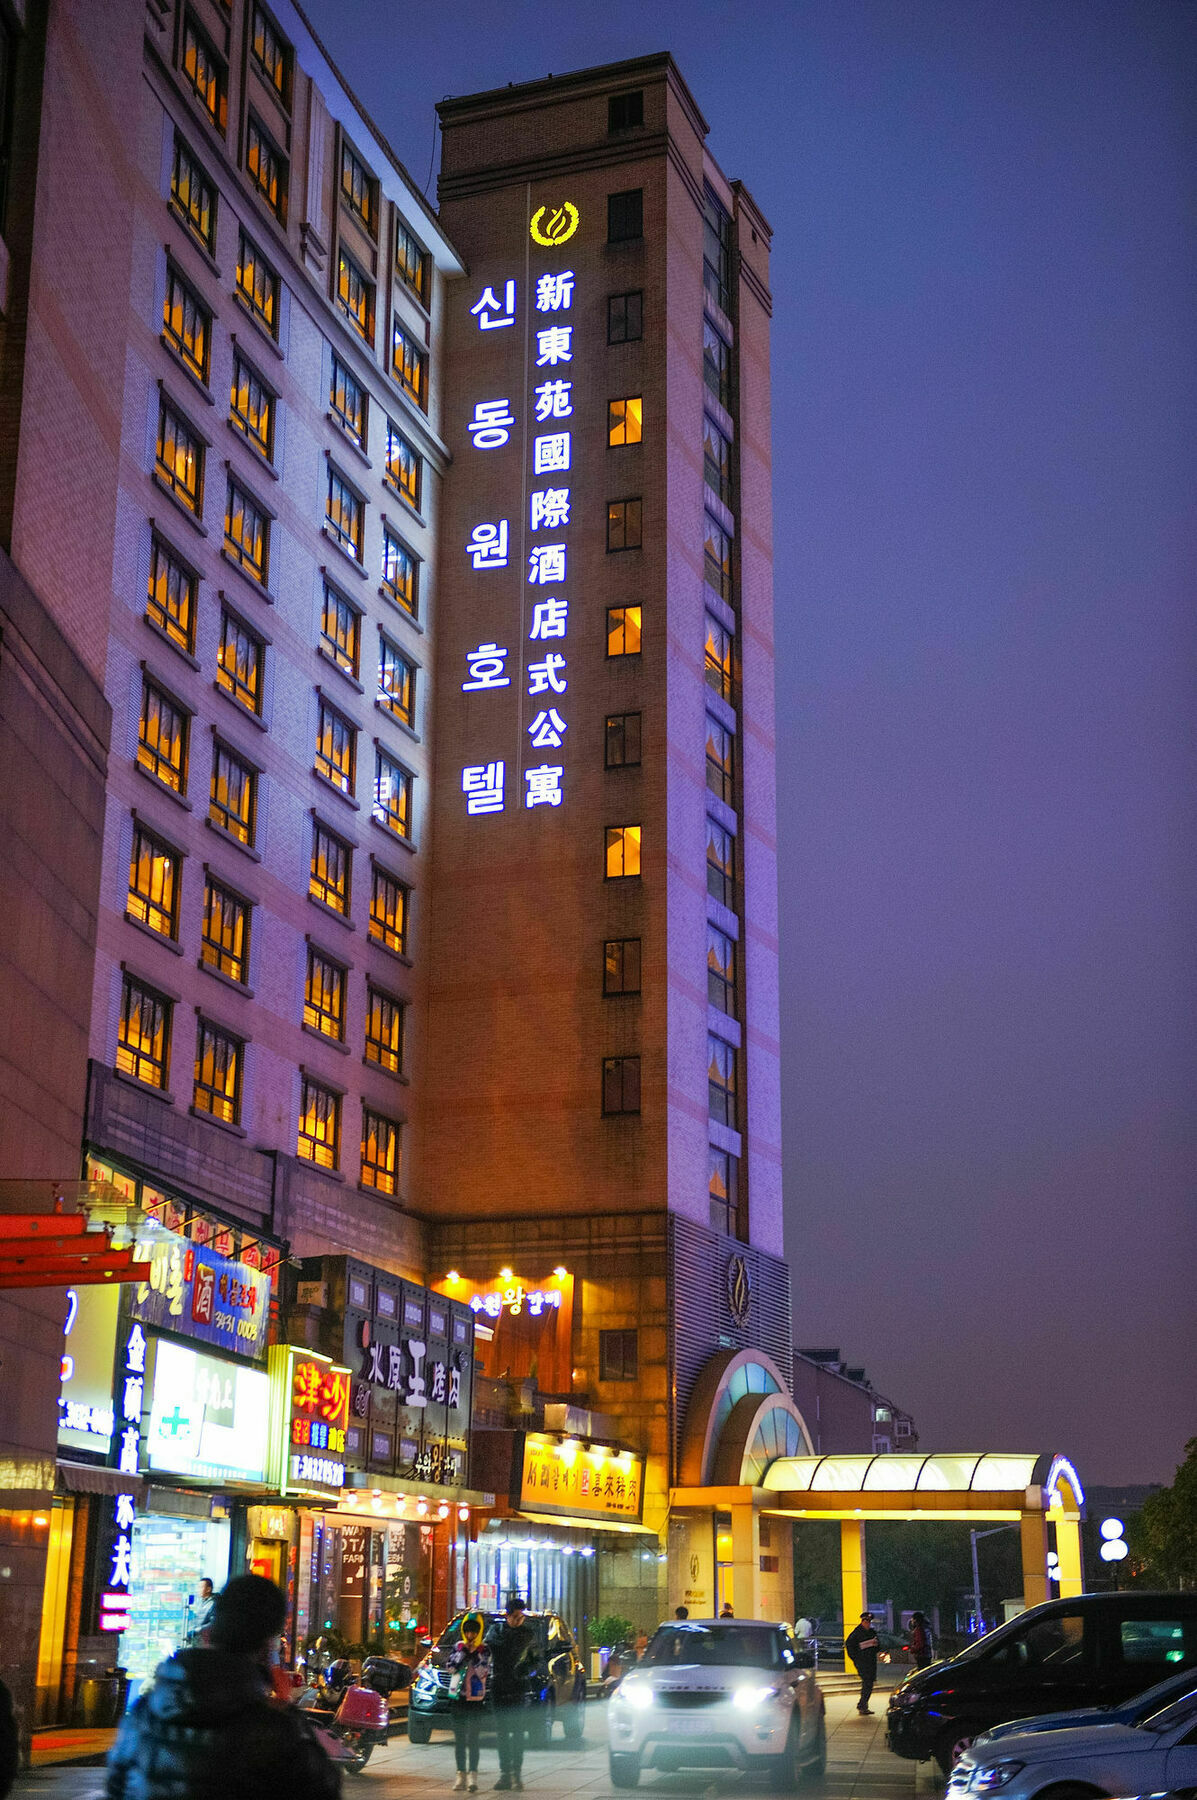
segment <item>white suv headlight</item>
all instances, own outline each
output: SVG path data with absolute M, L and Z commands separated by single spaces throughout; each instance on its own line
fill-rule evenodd
M 629 1684 L 622 1684 L 617 1690 L 616 1697 L 622 1699 L 631 1706 L 639 1710 L 647 1709 L 653 1702 L 653 1691 L 651 1686 L 643 1681 Z
M 770 1700 L 778 1697 L 779 1691 L 776 1686 L 749 1686 L 745 1685 L 735 1690 L 732 1697 L 733 1705 L 742 1710 L 753 1711 L 758 1709 Z
M 986 1794 L 994 1792 L 1006 1786 L 1025 1766 L 1020 1760 L 1008 1760 L 975 1768 L 969 1780 L 969 1790 L 974 1793 Z

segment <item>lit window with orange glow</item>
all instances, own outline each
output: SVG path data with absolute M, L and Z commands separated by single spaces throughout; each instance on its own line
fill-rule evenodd
M 609 400 L 608 438 L 610 448 L 640 443 L 642 436 L 642 398 L 638 397 Z
M 619 879 L 639 876 L 641 872 L 641 825 L 635 824 L 605 828 L 605 874 L 607 879 Z

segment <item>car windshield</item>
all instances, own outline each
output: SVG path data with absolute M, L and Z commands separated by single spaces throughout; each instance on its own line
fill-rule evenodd
M 792 1655 L 783 1644 L 781 1634 L 775 1630 L 734 1625 L 679 1624 L 659 1628 L 647 1647 L 641 1660 L 641 1667 L 673 1667 L 686 1664 L 715 1665 L 773 1670 L 790 1666 Z
M 1191 1721 L 1197 1721 L 1197 1691 L 1190 1692 L 1140 1721 L 1138 1729 L 1162 1734 Z
M 1187 1670 L 1180 1674 L 1166 1679 L 1124 1705 L 1124 1709 L 1134 1723 L 1138 1723 L 1162 1710 L 1172 1702 L 1197 1694 L 1197 1672 Z

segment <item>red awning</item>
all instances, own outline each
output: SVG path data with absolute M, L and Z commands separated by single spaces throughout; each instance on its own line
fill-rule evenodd
M 147 1277 L 150 1264 L 130 1248 L 113 1250 L 109 1230 L 91 1230 L 84 1213 L 47 1212 L 0 1214 L 0 1289 L 65 1287 L 137 1280 Z

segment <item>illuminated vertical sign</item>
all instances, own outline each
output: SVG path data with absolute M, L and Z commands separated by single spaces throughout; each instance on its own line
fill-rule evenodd
M 270 1477 L 282 1493 L 339 1494 L 345 1482 L 345 1456 L 351 1389 L 351 1370 L 313 1352 L 290 1346 L 276 1346 L 270 1353 L 271 1460 Z
M 119 1411 L 120 1472 L 135 1476 L 139 1471 L 141 1430 L 146 1372 L 147 1341 L 140 1323 L 133 1323 L 126 1339 L 118 1381 L 117 1404 L 113 1411 Z M 132 1575 L 132 1548 L 136 1511 L 135 1499 L 130 1492 L 114 1496 L 113 1515 L 114 1529 L 107 1586 L 100 1596 L 99 1630 L 120 1633 L 129 1628 L 129 1604 Z

